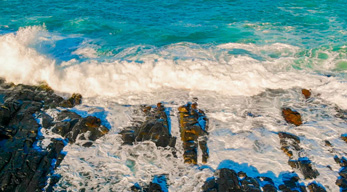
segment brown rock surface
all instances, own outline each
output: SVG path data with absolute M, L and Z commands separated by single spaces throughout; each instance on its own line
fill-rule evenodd
M 283 108 L 282 110 L 282 114 L 284 118 L 286 121 L 286 122 L 296 125 L 296 126 L 300 126 L 302 123 L 302 121 L 300 113 L 297 112 L 292 110 L 289 108 Z
M 302 93 L 305 97 L 306 99 L 310 98 L 311 94 L 311 92 L 310 91 L 306 89 L 302 89 Z

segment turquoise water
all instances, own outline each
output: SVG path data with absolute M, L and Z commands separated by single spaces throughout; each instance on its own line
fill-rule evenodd
M 114 52 L 125 46 L 132 46 L 142 44 L 160 46 L 181 42 L 189 42 L 201 44 L 217 44 L 234 42 L 241 43 L 270 44 L 276 42 L 285 43 L 306 48 L 316 48 L 322 46 L 337 46 L 346 45 L 347 5 L 344 0 L 329 0 L 311 1 L 297 0 L 293 1 L 283 0 L 274 1 L 264 0 L 240 1 L 236 0 L 198 1 L 159 0 L 153 1 L 109 1 L 103 0 L 98 2 L 85 0 L 67 1 L 49 1 L 45 0 L 39 1 L 28 1 L 2 0 L 0 4 L 0 33 L 6 33 L 16 31 L 21 27 L 36 25 L 45 25 L 48 31 L 62 35 L 79 35 L 84 38 L 90 38 L 93 44 L 101 46 L 100 50 L 110 50 Z

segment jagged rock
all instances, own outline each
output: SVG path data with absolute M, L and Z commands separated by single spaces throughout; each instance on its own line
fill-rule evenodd
M 53 169 L 52 165 L 58 157 L 61 152 L 62 147 L 60 146 L 59 142 L 53 142 L 49 147 L 48 151 L 39 151 L 34 148 L 27 148 L 26 150 L 15 148 L 5 148 L 0 150 L 0 189 L 2 191 L 34 191 L 41 190 L 46 184 L 47 175 L 52 173 Z M 16 142 L 15 140 L 10 142 Z
M 326 192 L 325 188 L 321 186 L 314 182 L 308 184 L 308 188 L 310 192 Z
M 260 185 L 261 185 L 264 192 L 277 192 L 277 188 L 276 188 L 274 183 L 272 179 L 268 177 L 257 177 L 257 179 Z
M 166 192 L 168 191 L 167 187 L 167 183 L 165 175 L 162 175 L 158 176 L 154 176 L 153 181 L 149 183 L 149 185 L 142 187 L 138 184 L 137 183 L 131 187 L 131 191 L 134 192 Z
M 347 165 L 347 159 L 345 157 L 339 158 L 336 154 L 334 157 L 335 162 L 341 166 L 342 167 L 346 167 Z
M 56 133 L 69 140 L 69 143 L 75 143 L 76 139 L 85 140 L 89 140 L 94 141 L 99 138 L 108 133 L 109 130 L 101 124 L 101 121 L 98 117 L 88 116 L 84 118 L 74 112 L 69 111 L 65 110 L 58 114 L 57 119 L 52 128 L 52 132 Z M 88 144 L 84 144 L 84 146 L 91 146 Z
M 300 158 L 297 160 L 289 160 L 288 163 L 292 168 L 295 168 L 300 170 L 304 176 L 305 179 L 311 179 L 316 178 L 319 174 L 317 170 L 315 169 L 313 169 L 311 162 L 308 158 Z
M 242 190 L 239 179 L 235 171 L 231 169 L 223 168 L 216 172 L 217 178 L 213 177 L 208 179 L 203 186 L 202 189 L 205 192 L 210 192 L 214 191 L 219 192 L 241 192 Z
M 165 111 L 165 107 L 160 103 L 156 104 L 158 106 L 153 108 L 149 106 L 143 106 L 142 110 L 145 117 L 145 121 L 141 122 L 136 122 L 133 126 L 124 128 L 120 133 L 122 136 L 123 144 L 127 144 L 131 145 L 135 142 L 140 142 L 149 140 L 154 142 L 158 147 L 166 147 L 168 146 L 174 148 L 176 143 L 176 138 L 171 136 L 171 134 L 169 131 L 169 127 L 168 118 Z
M 305 97 L 306 99 L 310 98 L 311 94 L 311 92 L 310 91 L 306 89 L 302 89 L 302 93 Z
M 279 132 L 278 134 L 280 139 L 281 149 L 288 157 L 292 158 L 293 154 L 293 152 L 292 150 L 296 151 L 300 151 L 301 149 L 300 145 L 299 147 L 300 139 L 299 137 L 294 135 L 290 133 L 283 132 Z
M 60 105 L 61 107 L 70 108 L 71 108 L 82 103 L 82 95 L 77 93 L 73 93 L 71 97 L 70 98 L 66 100 L 61 102 Z
M 285 173 L 282 178 L 284 184 L 279 186 L 279 189 L 283 192 L 294 192 L 296 191 L 301 192 L 305 192 L 307 191 L 305 186 L 300 184 L 298 181 L 300 180 L 300 179 L 297 174 L 293 172 L 291 173 L 287 172 L 289 173 Z
M 218 192 L 218 186 L 214 177 L 209 178 L 207 179 L 202 187 L 203 192 Z
M 209 157 L 207 145 L 208 125 L 208 120 L 205 114 L 202 110 L 197 110 L 197 103 L 188 103 L 178 108 L 179 114 L 179 126 L 181 135 L 181 139 L 183 142 L 183 147 L 185 151 L 184 154 L 184 159 L 185 163 L 197 164 L 197 148 L 199 143 L 200 148 L 202 152 L 202 163 L 206 163 Z
M 267 192 L 277 192 L 277 188 L 275 187 L 274 183 L 271 178 L 265 177 L 257 177 L 255 178 L 249 177 L 246 173 L 241 171 L 237 175 L 234 170 L 226 168 L 222 168 L 216 172 L 216 177 L 211 177 L 207 179 L 202 187 L 202 192 L 258 192 L 262 191 Z
M 282 114 L 287 123 L 290 123 L 295 125 L 298 126 L 302 124 L 301 116 L 300 113 L 299 113 L 288 108 L 283 108 L 282 110 Z
M 247 174 L 241 171 L 241 172 L 238 173 L 238 176 L 240 180 L 241 186 L 242 191 L 257 192 L 261 192 L 260 186 L 257 180 L 251 177 L 248 177 Z
M 67 137 L 70 132 L 74 133 L 72 137 L 83 135 L 87 139 L 94 140 L 107 133 L 108 129 L 100 125 L 102 121 L 94 117 L 81 118 L 78 114 L 62 111 L 58 116 L 58 122 L 54 122 L 53 118 L 43 112 L 45 108 L 57 107 L 65 99 L 54 94 L 53 90 L 46 84 L 35 86 L 6 84 L 1 78 L 0 81 L 0 119 L 0 191 L 41 191 L 45 187 L 48 176 L 52 174 L 54 169 L 59 166 L 65 156 L 61 149 L 68 143 L 64 140 L 58 139 L 53 139 L 46 149 L 42 149 L 36 144 L 41 137 L 39 134 L 40 123 L 35 117 L 42 118 L 42 127 L 49 128 L 56 126 L 55 132 L 58 132 Z M 47 191 L 52 191 L 55 184 L 60 180 L 58 176 L 52 176 Z M 68 121 L 73 118 L 77 119 L 73 127 L 73 122 Z M 76 95 L 74 104 L 80 103 Z M 69 122 L 69 125 L 58 125 L 63 122 Z M 58 126 L 64 127 L 60 130 Z M 91 134 L 83 134 L 87 132 Z

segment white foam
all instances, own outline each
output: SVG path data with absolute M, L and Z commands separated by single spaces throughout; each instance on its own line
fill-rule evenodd
M 45 81 L 55 90 L 69 93 L 78 92 L 87 97 L 101 96 L 116 97 L 126 97 L 133 96 L 135 100 L 141 98 L 144 93 L 153 92 L 163 89 L 168 90 L 211 91 L 223 95 L 240 95 L 249 96 L 258 94 L 269 88 L 273 89 L 280 88 L 286 89 L 298 86 L 314 89 L 318 89 L 323 92 L 329 91 L 337 92 L 346 87 L 344 83 L 338 83 L 339 79 L 329 78 L 315 74 L 309 69 L 300 71 L 292 69 L 292 64 L 296 61 L 295 54 L 299 51 L 298 47 L 285 44 L 277 43 L 271 45 L 259 46 L 252 44 L 229 43 L 207 48 L 191 43 L 180 43 L 158 48 L 143 49 L 139 46 L 129 48 L 114 56 L 114 59 L 104 60 L 88 59 L 82 62 L 76 59 L 57 64 L 54 58 L 39 53 L 33 48 L 38 46 L 44 41 L 54 43 L 55 40 L 64 37 L 55 37 L 42 27 L 35 26 L 20 29 L 16 34 L 7 34 L 0 37 L 0 76 L 4 77 L 9 81 L 16 83 L 34 84 L 41 81 Z M 72 53 L 87 58 L 96 58 L 96 48 L 89 47 L 83 42 L 80 48 Z M 346 109 L 346 104 L 342 101 L 344 93 L 337 95 L 338 99 L 329 99 Z M 229 54 L 228 50 L 241 49 L 248 52 L 242 54 Z M 333 69 L 329 63 L 333 63 L 333 60 L 328 60 L 322 69 L 327 70 Z M 278 57 L 270 57 L 273 52 Z M 326 87 L 327 83 L 334 86 Z
M 170 150 L 157 149 L 152 142 L 146 142 L 133 146 L 122 146 L 119 131 L 124 127 L 128 126 L 135 106 L 121 106 L 108 100 L 102 101 L 90 98 L 84 101 L 86 103 L 104 107 L 108 113 L 107 119 L 113 127 L 106 136 L 96 141 L 91 148 L 83 148 L 77 145 L 69 145 L 63 149 L 69 152 L 56 172 L 63 176 L 56 189 L 78 190 L 83 188 L 87 190 L 118 191 L 128 191 L 131 186 L 137 182 L 142 185 L 147 184 L 151 181 L 154 175 L 164 174 L 168 180 L 169 191 L 200 191 L 205 179 L 214 175 L 210 169 L 217 169 L 222 163 L 226 167 L 230 167 L 238 171 L 244 171 L 250 176 L 267 176 L 272 178 L 277 186 L 282 183 L 281 173 L 294 171 L 288 164 L 288 158 L 280 148 L 280 141 L 277 132 L 284 131 L 292 133 L 299 136 L 301 140 L 300 145 L 304 149 L 303 155 L 309 157 L 313 164 L 320 174 L 316 179 L 312 180 L 299 180 L 307 184 L 315 180 L 320 183 L 326 187 L 327 191 L 338 191 L 338 186 L 334 185 L 338 176 L 337 171 L 339 167 L 333 160 L 334 155 L 343 155 L 347 146 L 339 137 L 347 128 L 343 120 L 335 117 L 335 110 L 334 105 L 327 104 L 324 99 L 314 93 L 311 99 L 306 100 L 301 93 L 300 87 L 288 90 L 268 90 L 261 94 L 249 97 L 241 96 L 226 96 L 214 95 L 209 92 L 200 92 L 191 95 L 187 94 L 166 96 L 172 101 L 164 105 L 171 108 L 170 116 L 172 125 L 172 135 L 178 137 L 176 146 L 177 150 L 177 158 L 172 158 Z M 182 142 L 179 138 L 179 134 L 177 114 L 177 107 L 195 96 L 199 96 L 199 107 L 205 110 L 210 120 L 208 145 L 210 153 L 210 157 L 206 168 L 202 170 L 197 167 L 184 164 Z M 304 124 L 298 127 L 286 124 L 281 115 L 281 107 L 289 106 L 300 112 L 303 118 Z M 328 147 L 324 146 L 324 140 L 329 140 L 337 151 L 331 153 Z M 152 95 L 143 95 L 142 103 L 153 104 L 147 102 L 152 100 Z M 80 110 L 93 111 L 87 106 L 79 106 Z M 302 174 L 296 170 L 300 178 L 304 178 Z M 201 163 L 201 150 L 198 157 Z M 327 169 L 327 165 L 331 166 L 333 170 Z

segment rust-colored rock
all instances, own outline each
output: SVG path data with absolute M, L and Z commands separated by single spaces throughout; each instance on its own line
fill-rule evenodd
M 282 110 L 282 114 L 284 118 L 286 121 L 287 122 L 293 124 L 297 126 L 300 126 L 302 123 L 301 117 L 300 113 L 299 113 L 288 108 L 283 108 Z
M 306 99 L 310 98 L 311 94 L 311 92 L 310 91 L 306 89 L 302 89 L 302 93 L 305 97 Z

